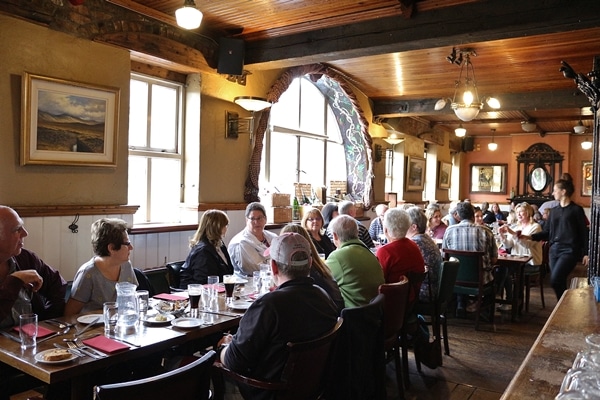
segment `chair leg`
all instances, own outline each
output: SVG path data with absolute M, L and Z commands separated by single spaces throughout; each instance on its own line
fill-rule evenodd
M 405 370 L 400 359 L 400 347 L 395 347 L 397 348 L 393 349 L 395 362 L 397 383 L 399 396 L 400 400 L 405 398 L 404 389 L 403 375 Z
M 440 319 L 442 327 L 443 335 L 444 346 L 445 350 L 445 354 L 449 356 L 450 354 L 448 338 L 447 325 L 447 320 L 445 315 L 440 315 Z
M 544 291 L 543 283 L 545 274 L 540 273 L 539 281 L 540 283 L 540 293 L 542 305 L 542 308 L 545 308 Z
M 531 285 L 530 276 L 528 276 L 524 279 L 526 279 L 525 284 L 525 309 L 528 314 L 529 311 L 530 293 Z
M 402 366 L 402 373 L 404 385 L 405 388 L 409 388 L 410 386 L 409 370 L 408 361 L 408 354 L 406 333 L 404 331 L 401 336 Z

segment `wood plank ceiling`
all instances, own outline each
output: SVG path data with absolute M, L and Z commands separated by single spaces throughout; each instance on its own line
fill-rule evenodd
M 461 68 L 445 60 L 454 48 L 476 50 L 477 56 L 472 58 L 479 95 L 498 97 L 502 105 L 496 112 L 485 106 L 476 119 L 464 125 L 470 135 L 488 136 L 493 128 L 498 136 L 524 133 L 519 123 L 525 119 L 537 123 L 536 131 L 545 134 L 571 132 L 580 119 L 591 130 L 593 122 L 587 99 L 577 91 L 574 83 L 559 72 L 562 60 L 567 61 L 577 72 L 586 73 L 592 70 L 593 57 L 600 55 L 600 1 L 572 0 L 546 0 L 542 2 L 515 0 L 371 0 L 367 1 L 345 0 L 196 0 L 196 6 L 205 14 L 199 30 L 181 33 L 202 40 L 208 38 L 215 44 L 221 36 L 239 38 L 246 42 L 245 68 L 249 71 L 288 67 L 319 62 L 327 63 L 344 75 L 373 102 L 374 122 L 387 122 L 394 126 L 403 127 L 403 118 L 410 118 L 451 132 L 461 123 L 448 106 L 439 112 L 432 108 L 437 100 L 451 96 Z M 174 25 L 174 11 L 183 4 L 183 0 L 108 0 L 110 7 L 116 5 L 162 24 Z M 7 12 L 1 3 L 26 3 L 25 0 L 0 0 L 0 11 Z

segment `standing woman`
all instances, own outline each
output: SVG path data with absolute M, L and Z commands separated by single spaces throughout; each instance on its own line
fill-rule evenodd
M 553 194 L 554 198 L 559 201 L 559 205 L 551 209 L 548 221 L 544 225 L 543 231 L 531 235 L 531 239 L 536 241 L 545 240 L 550 242 L 549 259 L 551 274 L 551 283 L 558 300 L 567 288 L 567 279 L 569 274 L 575 267 L 578 261 L 582 259 L 582 263 L 586 268 L 588 264 L 588 241 L 589 233 L 586 222 L 586 217 L 582 207 L 571 201 L 571 197 L 574 192 L 574 187 L 572 181 L 560 179 L 554 185 Z
M 301 224 L 310 235 L 310 238 L 318 253 L 324 254 L 326 259 L 330 253 L 336 249 L 334 244 L 331 241 L 328 236 L 324 234 L 326 232 L 323 228 L 323 217 L 320 211 L 316 208 L 313 208 L 304 213 Z
M 427 234 L 433 239 L 443 239 L 447 226 L 443 221 L 442 223 L 442 217 L 440 209 L 438 206 L 427 206 L 425 213 L 427 220 Z
M 126 221 L 113 218 L 101 218 L 93 223 L 91 227 L 91 238 L 94 257 L 80 267 L 74 278 L 70 297 L 66 304 L 65 311 L 65 316 L 103 309 L 103 302 L 116 301 L 117 296 L 115 284 L 119 282 L 129 282 L 138 285 L 133 268 L 129 260 L 130 253 L 133 248 L 128 236 L 128 229 Z
M 229 220 L 226 214 L 222 211 L 213 209 L 214 210 L 208 210 L 201 216 L 198 228 L 189 244 L 191 249 L 180 271 L 180 289 L 186 289 L 188 284 L 206 284 L 208 275 L 218 275 L 221 282 L 223 281 L 223 275 L 229 274 L 233 274 L 233 266 L 227 248 L 222 241 L 227 231 Z

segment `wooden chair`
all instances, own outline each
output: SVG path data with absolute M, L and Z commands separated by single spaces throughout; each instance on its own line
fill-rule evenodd
M 211 367 L 216 357 L 216 351 L 210 351 L 201 358 L 189 364 L 172 371 L 152 377 L 128 382 L 102 385 L 94 387 L 94 400 L 122 400 L 139 399 L 150 400 L 154 399 L 160 400 L 174 397 L 178 400 L 198 400 L 211 399 L 210 384 L 210 375 Z
M 213 364 L 214 379 L 219 379 L 219 373 L 237 382 L 267 391 L 275 392 L 275 398 L 279 400 L 304 400 L 319 399 L 323 394 L 327 380 L 327 376 L 332 346 L 344 319 L 339 317 L 337 322 L 333 328 L 323 336 L 313 340 L 287 344 L 288 358 L 284 366 L 280 381 L 263 381 L 236 373 L 230 370 L 218 361 Z M 215 397 L 219 399 L 223 398 L 221 393 L 222 385 L 215 384 Z
M 482 308 L 486 307 L 490 307 L 490 323 L 494 324 L 495 300 L 495 293 L 493 280 L 484 285 L 483 255 L 486 253 L 479 251 L 464 251 L 444 249 L 444 255 L 446 260 L 453 257 L 459 260 L 460 265 L 453 291 L 457 294 L 475 296 L 476 300 L 475 323 L 475 330 L 479 329 L 480 316 Z M 484 304 L 484 297 L 491 299 L 488 305 Z
M 167 269 L 168 273 L 167 277 L 169 282 L 171 292 L 184 291 L 180 287 L 180 274 L 181 268 L 186 261 L 176 261 L 174 262 L 170 262 L 165 265 Z
M 404 324 L 406 319 L 405 314 L 407 310 L 410 287 L 408 278 L 403 276 L 401 281 L 394 283 L 379 285 L 379 292 L 385 296 L 384 305 L 383 321 L 384 333 L 384 349 L 388 354 L 392 353 L 395 362 L 398 391 L 401 398 L 404 398 L 404 375 L 408 373 L 408 364 L 407 359 L 404 367 L 400 354 L 402 345 L 401 340 Z M 402 357 L 408 357 L 407 354 Z
M 408 360 L 408 349 L 409 345 L 408 340 L 408 335 L 414 336 L 417 332 L 418 327 L 418 322 L 415 311 L 415 306 L 418 300 L 420 289 L 426 275 L 426 272 L 416 272 L 412 271 L 405 274 L 409 282 L 409 290 L 407 294 L 406 307 L 404 315 L 404 323 L 401 330 L 400 343 L 402 351 L 402 370 L 405 389 L 406 388 L 410 387 L 410 380 Z
M 524 271 L 525 303 L 526 312 L 529 312 L 530 291 L 532 283 L 537 279 L 539 281 L 541 301 L 542 303 L 542 308 L 545 308 L 544 289 L 543 285 L 546 273 L 549 269 L 549 250 L 550 244 L 547 240 L 542 243 L 542 252 L 543 256 L 541 265 L 529 265 L 525 266 Z
M 429 323 L 432 327 L 433 335 L 440 338 L 440 329 L 444 344 L 445 354 L 450 355 L 448 339 L 447 324 L 446 314 L 448 305 L 451 301 L 460 263 L 457 261 L 443 261 L 439 275 L 438 290 L 433 297 L 433 303 L 430 302 L 418 301 L 415 307 L 415 312 L 428 318 Z M 421 372 L 421 364 L 415 353 L 415 358 L 417 370 Z
M 341 315 L 344 320 L 344 324 L 336 341 L 337 343 L 325 396 L 326 400 L 350 400 L 385 399 L 385 356 L 383 330 L 384 294 L 378 294 L 369 304 L 357 307 L 345 308 L 341 311 Z
M 167 275 L 168 271 L 166 267 L 160 267 L 156 268 L 143 270 L 144 274 L 148 279 L 155 295 L 163 293 L 170 293 L 170 287 Z

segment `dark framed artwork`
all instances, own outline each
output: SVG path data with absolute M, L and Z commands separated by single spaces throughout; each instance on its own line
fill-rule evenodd
M 407 156 L 406 179 L 406 191 L 423 191 L 424 189 L 425 172 L 426 162 L 424 158 L 417 157 L 411 156 Z
M 470 179 L 470 193 L 493 193 L 497 194 L 506 193 L 507 164 L 471 164 L 470 169 L 471 174 Z
M 449 189 L 450 187 L 451 180 L 452 164 L 450 163 L 440 161 L 439 164 L 438 187 L 438 188 L 443 189 Z

